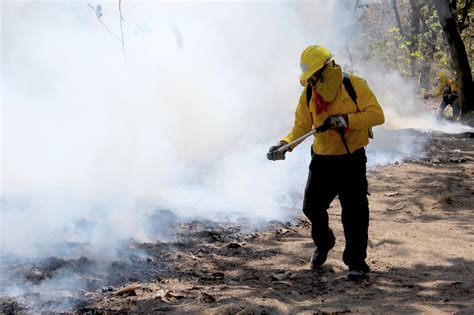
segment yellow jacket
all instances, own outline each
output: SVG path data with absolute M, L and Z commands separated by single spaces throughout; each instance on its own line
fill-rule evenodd
M 448 79 L 445 75 L 439 75 L 439 80 L 438 95 L 439 96 L 443 95 L 444 92 L 447 86 L 451 84 L 450 83 Z
M 458 91 L 457 82 L 453 80 L 450 82 L 451 88 L 451 92 L 454 93 L 458 93 Z
M 444 94 L 446 90 L 447 87 L 451 88 L 450 89 L 450 93 L 457 93 L 458 89 L 456 80 L 452 79 L 448 79 L 448 78 L 445 73 L 442 72 L 438 74 L 439 83 L 438 94 L 440 96 Z
M 321 126 L 327 117 L 331 115 L 348 114 L 348 128 L 346 129 L 345 136 L 347 144 L 351 153 L 358 149 L 366 146 L 369 142 L 368 135 L 368 129 L 374 126 L 383 124 L 385 120 L 383 112 L 375 96 L 368 86 L 365 80 L 357 76 L 351 74 L 350 79 L 357 95 L 357 105 L 351 99 L 343 84 L 341 82 L 334 100 L 330 103 L 328 112 L 316 114 L 315 95 L 311 99 L 309 107 L 306 98 L 306 88 L 301 94 L 295 115 L 295 120 L 294 125 L 290 133 L 282 140 L 288 143 L 300 137 L 309 132 L 312 128 Z M 316 133 L 313 142 L 313 150 L 316 154 L 323 155 L 338 155 L 347 154 L 346 149 L 339 133 L 337 130 L 330 130 L 320 133 Z M 357 107 L 361 110 L 359 113 Z

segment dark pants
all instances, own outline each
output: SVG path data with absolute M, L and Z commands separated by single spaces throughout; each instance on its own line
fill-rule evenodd
M 334 243 L 334 235 L 329 226 L 327 210 L 335 197 L 338 195 L 342 209 L 342 221 L 346 243 L 343 258 L 344 263 L 350 267 L 357 268 L 367 266 L 365 262 L 368 238 L 369 212 L 367 195 L 368 189 L 366 174 L 366 157 L 364 147 L 350 154 L 339 156 L 313 155 L 310 165 L 310 169 L 303 204 L 303 211 L 312 224 L 311 236 L 318 249 L 330 249 Z
M 443 98 L 438 109 L 437 117 L 439 118 L 443 117 L 443 115 L 445 108 L 450 104 L 453 110 L 453 118 L 459 118 L 461 114 L 461 110 L 459 101 L 456 95 L 451 97 L 443 97 Z

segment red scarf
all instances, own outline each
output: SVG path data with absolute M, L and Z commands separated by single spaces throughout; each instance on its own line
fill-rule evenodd
M 328 112 L 330 103 L 324 100 L 322 96 L 318 93 L 317 93 L 315 89 L 313 87 L 313 94 L 315 95 L 316 113 L 316 114 L 320 114 L 322 112 Z

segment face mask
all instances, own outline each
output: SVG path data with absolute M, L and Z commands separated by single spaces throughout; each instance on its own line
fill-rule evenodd
M 339 87 L 342 82 L 343 77 L 342 74 L 342 69 L 340 66 L 333 63 L 330 63 L 323 72 L 321 78 L 316 85 L 315 91 L 320 94 L 323 99 L 327 102 L 333 101 L 337 93 Z

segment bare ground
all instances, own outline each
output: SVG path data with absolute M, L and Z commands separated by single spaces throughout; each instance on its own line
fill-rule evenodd
M 346 268 L 341 261 L 344 242 L 338 201 L 333 202 L 330 212 L 330 220 L 338 241 L 322 271 L 310 270 L 308 260 L 313 250 L 308 221 L 302 216 L 291 222 L 275 222 L 263 231 L 249 234 L 244 233 L 245 222 L 230 225 L 207 222 L 175 223 L 180 241 L 172 243 L 131 244 L 133 251 L 142 255 L 130 255 L 113 263 L 107 272 L 98 274 L 96 263 L 87 259 L 65 260 L 52 258 L 34 267 L 19 267 L 19 273 L 34 285 L 54 277 L 60 270 L 68 270 L 88 280 L 89 285 L 78 293 L 64 296 L 72 305 L 70 310 L 79 313 L 188 313 L 211 314 L 296 314 L 385 313 L 474 314 L 474 215 L 473 210 L 474 141 L 471 134 L 456 135 L 434 134 L 429 144 L 428 157 L 373 169 L 368 174 L 371 194 L 369 198 L 371 211 L 370 244 L 367 261 L 372 270 L 368 278 L 356 283 L 346 280 Z M 22 313 L 31 311 L 31 307 L 9 297 L 2 297 L 0 301 L 0 313 Z M 42 311 L 55 308 L 42 304 Z
M 135 290 L 135 296 L 118 296 L 112 293 L 101 296 L 89 306 L 89 310 L 106 310 L 218 314 L 229 313 L 251 314 L 278 313 L 346 313 L 350 312 L 373 313 L 474 313 L 474 255 L 473 206 L 474 144 L 472 139 L 441 136 L 432 138 L 430 155 L 423 161 L 415 161 L 383 167 L 369 172 L 371 215 L 369 261 L 372 271 L 368 279 L 356 284 L 345 279 L 346 268 L 341 261 L 344 242 L 340 219 L 340 206 L 336 201 L 330 210 L 331 220 L 338 242 L 328 259 L 327 266 L 321 271 L 309 270 L 308 260 L 314 247 L 309 236 L 309 223 L 302 217 L 295 224 L 277 224 L 260 233 L 237 237 L 233 228 L 208 229 L 204 226 L 186 226 L 197 233 L 188 235 L 196 244 L 176 251 L 172 263 L 179 272 L 175 275 L 140 284 L 140 288 Z M 161 255 L 159 247 L 155 244 L 141 244 L 159 260 Z

